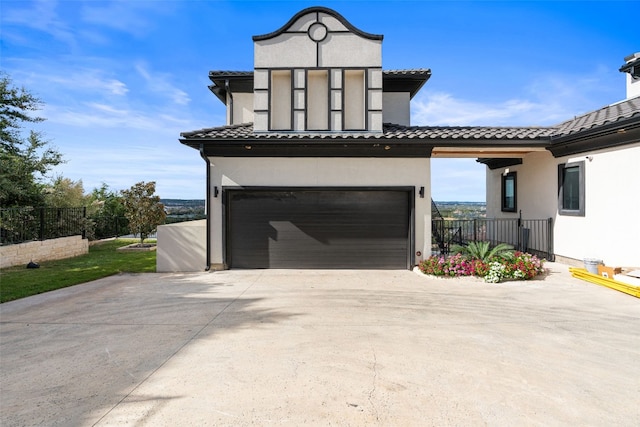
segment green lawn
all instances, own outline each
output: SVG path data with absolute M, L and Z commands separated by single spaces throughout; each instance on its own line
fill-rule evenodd
M 140 252 L 117 252 L 116 248 L 138 241 L 131 239 L 118 239 L 99 243 L 90 246 L 88 254 L 72 258 L 54 261 L 41 262 L 39 269 L 27 269 L 23 265 L 0 270 L 0 302 L 5 302 L 98 279 L 123 272 L 139 273 L 144 272 L 155 272 L 156 262 L 156 251 Z

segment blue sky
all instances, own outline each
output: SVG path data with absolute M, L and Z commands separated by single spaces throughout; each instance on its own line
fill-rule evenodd
M 74 180 L 82 179 L 87 192 L 104 182 L 116 190 L 127 188 L 139 181 L 157 181 L 157 193 L 164 198 L 205 198 L 205 164 L 196 151 L 179 144 L 179 132 L 224 125 L 224 107 L 207 88 L 209 70 L 252 70 L 253 55 L 252 36 L 277 30 L 302 8 L 321 5 L 334 9 L 361 30 L 383 35 L 383 69 L 431 68 L 432 77 L 412 102 L 412 125 L 552 125 L 625 98 L 625 74 L 618 72 L 625 56 L 640 50 L 640 42 L 635 21 L 640 14 L 640 2 L 521 1 L 350 1 L 346 2 L 268 1 L 109 1 L 1 0 L 0 68 L 11 76 L 15 85 L 24 86 L 46 103 L 40 115 L 48 120 L 33 128 L 44 132 L 68 161 L 52 172 Z M 485 201 L 484 167 L 471 159 L 440 159 L 432 161 L 432 191 L 434 200 Z

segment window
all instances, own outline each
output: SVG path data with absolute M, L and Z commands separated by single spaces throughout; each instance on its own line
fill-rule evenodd
M 517 206 L 517 183 L 516 172 L 511 172 L 502 175 L 501 196 L 501 210 L 504 212 L 516 212 Z
M 562 164 L 558 165 L 558 211 L 560 215 L 585 216 L 585 182 L 584 161 L 579 162 Z

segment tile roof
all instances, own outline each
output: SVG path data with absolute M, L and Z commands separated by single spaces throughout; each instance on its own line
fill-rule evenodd
M 431 70 L 424 68 L 419 68 L 417 69 L 409 69 L 387 70 L 383 70 L 383 75 L 396 76 L 431 76 Z
M 258 140 L 283 139 L 294 140 L 323 139 L 363 139 L 436 140 L 434 139 L 483 141 L 492 140 L 528 140 L 532 141 L 548 139 L 553 130 L 549 128 L 535 127 L 486 127 L 406 126 L 391 124 L 384 124 L 382 133 L 366 132 L 265 132 L 254 133 L 252 123 L 230 125 L 180 133 L 182 137 L 188 139 L 222 139 L 241 140 L 245 139 Z
M 553 137 L 561 137 L 593 129 L 607 124 L 611 124 L 634 117 L 640 119 L 640 97 L 636 97 L 630 99 L 606 106 L 597 110 L 574 118 L 554 126 L 555 131 Z
M 253 71 L 231 71 L 218 70 L 214 71 L 210 71 L 209 73 L 209 77 L 211 78 L 230 77 L 252 77 L 253 75 Z
M 418 68 L 414 69 L 404 69 L 386 70 L 382 70 L 383 75 L 396 76 L 415 76 L 420 77 L 427 76 L 431 75 L 431 70 L 427 68 Z M 235 77 L 253 77 L 254 71 L 235 71 L 217 70 L 213 70 L 209 72 L 209 77 L 226 77 L 230 76 Z

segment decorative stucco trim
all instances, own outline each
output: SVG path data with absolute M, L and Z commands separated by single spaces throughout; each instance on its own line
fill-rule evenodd
M 323 13 L 331 16 L 335 18 L 353 33 L 363 38 L 382 41 L 383 39 L 383 35 L 378 35 L 365 32 L 358 29 L 349 22 L 341 15 L 337 12 L 331 9 L 323 7 L 310 7 L 299 12 L 295 15 L 281 28 L 273 32 L 266 34 L 253 36 L 253 41 L 259 41 L 272 39 L 286 32 L 290 28 L 291 28 L 296 21 L 305 15 L 313 13 Z

